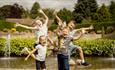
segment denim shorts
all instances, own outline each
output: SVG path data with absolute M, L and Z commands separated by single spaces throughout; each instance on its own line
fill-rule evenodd
M 46 69 L 46 66 L 45 61 L 40 61 L 36 60 L 36 70 Z
M 76 45 L 75 45 L 71 42 L 69 45 L 68 51 L 69 59 L 73 52 L 74 53 L 75 53 L 77 49 L 82 48 L 80 46 Z

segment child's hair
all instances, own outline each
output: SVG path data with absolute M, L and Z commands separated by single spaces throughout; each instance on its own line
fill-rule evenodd
M 65 27 L 61 30 L 67 29 L 69 32 L 69 28 L 67 27 Z
M 71 20 L 68 24 L 68 26 L 72 25 L 70 26 L 75 27 L 75 21 L 73 20 Z
M 33 24 L 32 22 L 33 27 L 36 23 L 36 21 L 39 21 L 43 23 L 45 22 L 44 19 L 45 18 L 40 18 L 36 20 L 34 20 Z
M 46 22 L 44 20 L 44 18 L 39 18 L 39 19 L 42 23 Z
M 47 37 L 45 35 L 41 35 L 39 38 L 39 40 L 43 37 Z

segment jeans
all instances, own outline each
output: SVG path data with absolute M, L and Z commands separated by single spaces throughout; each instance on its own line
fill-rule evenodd
M 69 68 L 69 64 L 68 55 L 59 54 L 57 55 L 58 61 L 58 70 L 71 70 Z

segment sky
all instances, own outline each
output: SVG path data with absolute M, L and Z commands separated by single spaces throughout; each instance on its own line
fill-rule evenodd
M 33 3 L 38 2 L 40 4 L 41 8 L 51 8 L 59 10 L 60 9 L 64 8 L 64 7 L 70 10 L 73 10 L 75 3 L 77 3 L 77 0 L 0 0 L 0 7 L 4 5 L 13 5 L 14 3 L 18 3 L 18 4 L 23 6 L 25 8 L 31 9 L 31 8 L 33 4 Z M 115 0 L 97 0 L 98 5 L 101 6 L 104 2 L 105 5 L 109 5 L 111 1 L 115 1 Z

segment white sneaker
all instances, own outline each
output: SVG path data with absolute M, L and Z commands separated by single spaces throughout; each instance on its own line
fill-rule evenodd
M 81 65 L 81 59 L 77 59 L 76 61 L 77 65 Z
M 24 49 L 22 49 L 21 54 L 28 54 L 28 51 L 27 53 L 28 49 L 27 47 L 24 47 Z
M 72 59 L 69 60 L 69 65 L 75 65 L 76 64 L 74 60 Z

